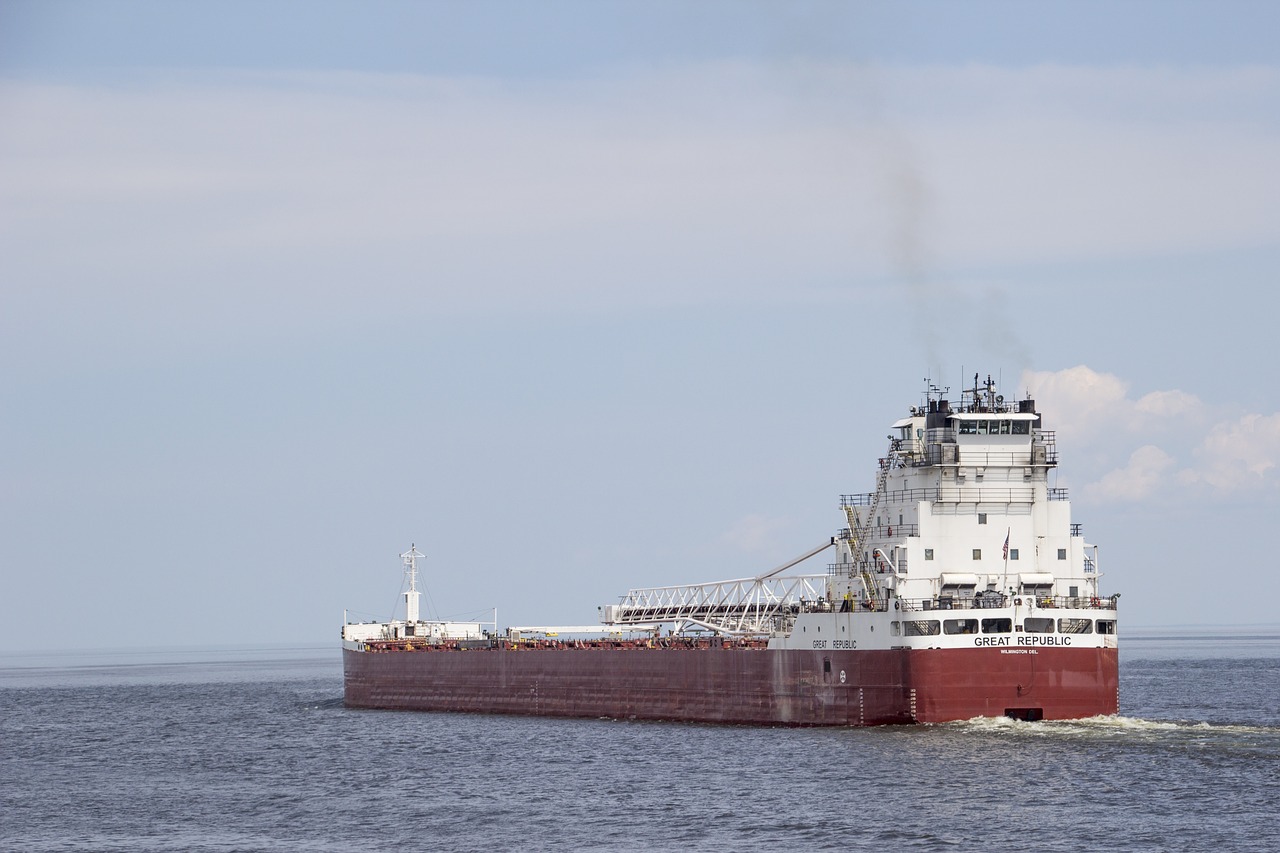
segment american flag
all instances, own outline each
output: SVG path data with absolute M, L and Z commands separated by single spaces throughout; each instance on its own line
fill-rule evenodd
M 1003 559 L 1007 560 L 1009 553 L 1009 535 L 1011 531 L 1007 531 L 1006 539 L 1003 546 Z

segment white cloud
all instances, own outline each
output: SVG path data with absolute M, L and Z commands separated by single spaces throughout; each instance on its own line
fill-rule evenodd
M 1128 384 L 1114 375 L 1099 373 L 1083 365 L 1058 371 L 1024 371 L 1020 383 L 1037 402 L 1038 407 L 1052 418 L 1052 429 L 1070 439 L 1084 438 L 1114 422 L 1115 412 L 1121 408 L 1128 408 L 1131 404 L 1127 402 Z
M 1126 466 L 1109 472 L 1097 482 L 1085 488 L 1085 495 L 1101 501 L 1139 501 L 1149 498 L 1166 481 L 1166 476 L 1175 465 L 1175 459 L 1159 448 L 1151 444 L 1136 449 L 1130 456 Z
M 855 65 L 755 66 L 720 64 L 579 80 L 463 80 L 390 75 L 230 75 L 154 80 L 132 88 L 56 86 L 17 81 L 0 84 L 0 198 L 8 269 L 63 292 L 106 287 L 142 300 L 177 289 L 271 291 L 345 307 L 388 294 L 429 301 L 437 308 L 510 300 L 529 305 L 786 297 L 843 282 L 931 267 L 1216 249 L 1270 241 L 1280 209 L 1280 127 L 1270 117 L 1280 81 L 1277 69 L 1159 71 L 1051 67 L 870 69 Z M 57 251 L 74 234 L 78 252 Z
M 1135 404 L 1135 410 L 1142 415 L 1150 415 L 1156 417 L 1173 417 L 1198 413 L 1202 407 L 1201 401 L 1194 395 L 1178 390 L 1151 392 L 1139 399 Z
M 1118 429 L 1125 432 L 1149 432 L 1156 429 L 1185 428 L 1188 420 L 1195 421 L 1203 409 L 1203 404 L 1195 395 L 1179 390 L 1151 392 L 1136 400 L 1130 399 L 1128 382 L 1112 374 L 1098 372 L 1084 365 L 1057 371 L 1025 371 L 1020 381 L 1037 400 L 1042 410 L 1051 413 L 1052 427 L 1071 443 L 1079 443 L 1104 435 L 1114 435 Z
M 1250 490 L 1275 481 L 1280 467 L 1280 413 L 1267 415 L 1254 413 L 1213 422 L 1207 420 L 1208 409 L 1195 395 L 1179 390 L 1155 391 L 1131 400 L 1128 383 L 1113 374 L 1099 373 L 1083 365 L 1059 371 L 1025 372 L 1021 378 L 1066 445 L 1090 448 L 1094 470 L 1085 472 L 1084 496 L 1110 501 L 1138 501 L 1152 497 L 1175 476 L 1182 485 L 1206 484 L 1221 494 Z M 1163 447 L 1147 443 L 1130 451 L 1133 441 L 1160 432 Z M 1205 495 L 1187 492 L 1195 501 Z M 1128 460 L 1117 468 L 1114 463 L 1121 458 Z
M 1204 438 L 1196 453 L 1198 464 L 1183 476 L 1189 482 L 1205 482 L 1222 492 L 1233 492 L 1255 488 L 1277 481 L 1277 467 L 1280 463 L 1280 413 L 1268 415 L 1252 413 L 1233 421 L 1220 423 L 1214 426 Z

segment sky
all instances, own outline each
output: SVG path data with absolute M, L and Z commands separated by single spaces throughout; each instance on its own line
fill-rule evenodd
M 1274 624 L 1280 565 L 1266 541 L 1280 509 L 1280 406 L 1272 343 L 1280 294 L 1280 7 L 1260 2 L 469 2 L 0 2 L 0 646 L 5 649 L 336 642 L 342 618 L 388 618 L 402 588 L 399 554 L 413 544 L 426 554 L 424 611 L 444 618 L 497 617 L 501 624 L 587 624 L 629 588 L 754 576 L 809 550 L 842 527 L 839 495 L 871 490 L 889 426 L 920 400 L 927 382 L 956 389 L 990 373 L 1009 397 L 1032 395 L 1057 439 L 1062 487 L 1129 626 Z

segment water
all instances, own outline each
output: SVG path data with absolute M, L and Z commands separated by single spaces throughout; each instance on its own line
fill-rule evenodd
M 933 726 L 840 730 L 757 729 L 694 725 L 359 711 L 341 707 L 341 664 L 334 649 L 286 649 L 0 657 L 0 849 L 29 851 L 522 850 L 1037 850 L 1276 850 L 1280 841 L 1280 629 L 1253 632 L 1133 635 L 1122 640 L 1122 716 L 1061 724 L 989 720 Z

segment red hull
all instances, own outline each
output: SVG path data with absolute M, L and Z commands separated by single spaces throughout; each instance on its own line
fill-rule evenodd
M 1118 712 L 1118 657 L 1115 649 L 1045 649 L 1024 652 L 995 649 L 832 651 L 735 649 L 579 649 L 358 652 L 344 649 L 344 701 L 348 707 L 800 726 L 849 726 L 946 721 L 1012 714 L 1033 719 L 1068 719 Z
M 1053 648 L 1023 649 L 978 648 L 972 649 L 919 650 L 909 651 L 914 719 L 919 722 L 934 723 L 983 717 L 1014 716 L 1025 719 L 1073 719 L 1118 713 L 1118 653 L 1117 649 L 1079 648 Z

